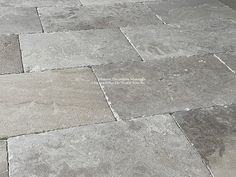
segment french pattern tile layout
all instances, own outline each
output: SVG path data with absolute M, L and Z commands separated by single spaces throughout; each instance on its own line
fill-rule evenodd
M 177 121 L 184 131 L 186 135 L 192 143 L 200 153 L 202 157 L 209 166 L 215 177 L 234 177 L 236 173 L 236 117 L 236 104 L 226 106 L 219 106 L 208 108 L 204 108 L 174 113 L 173 115 Z
M 122 4 L 118 4 L 102 6 L 90 6 L 75 8 L 57 8 L 53 7 L 47 8 L 38 8 L 44 30 L 48 32 L 63 31 L 71 31 L 93 29 L 109 28 L 131 26 L 139 25 L 156 24 L 160 24 L 161 22 L 151 10 L 145 4 L 141 3 L 126 3 Z
M 21 54 L 20 49 L 18 37 L 17 35 L 0 35 L 0 74 L 19 73 L 23 72 L 22 62 L 21 58 Z
M 98 177 L 129 177 L 133 176 L 172 177 L 194 176 L 195 177 L 210 177 L 209 172 L 202 162 L 200 157 L 186 139 L 171 117 L 167 115 L 156 116 L 138 119 L 126 122 L 121 121 L 89 126 L 82 126 L 82 127 L 56 131 L 42 134 L 16 137 L 8 139 L 10 162 L 10 177 L 19 177 L 30 176 L 45 177 L 43 176 L 58 177 L 72 176 L 81 177 L 87 176 Z
M 116 64 L 112 64 L 94 67 L 94 70 L 111 106 L 121 119 L 129 119 L 132 117 L 137 117 L 177 111 L 214 105 L 223 105 L 227 103 L 231 104 L 236 101 L 236 79 L 235 74 L 231 72 L 228 68 L 219 61 L 215 57 L 206 55 L 202 57 L 198 56 L 190 57 L 170 58 L 157 61 L 151 61 L 142 63 L 138 62 Z
M 113 116 L 105 99 L 103 94 L 91 69 L 84 68 L 82 69 L 74 69 L 34 73 L 3 75 L 0 78 L 0 101 L 0 138 L 2 138 L 24 134 L 34 133 L 57 129 L 95 123 L 99 123 L 113 120 Z
M 7 148 L 6 141 L 0 140 L 0 177 L 8 177 L 8 169 L 7 154 Z
M 20 39 L 22 52 L 22 56 L 24 68 L 25 71 L 28 72 L 50 69 L 82 66 L 95 65 L 117 62 L 124 61 L 141 61 L 141 58 L 135 50 L 120 31 L 119 29 L 104 29 L 100 30 L 90 30 L 75 32 L 45 34 L 20 35 Z
M 0 7 L 0 33 L 8 34 L 31 33 L 38 33 L 42 32 L 41 24 L 39 18 L 37 14 L 36 8 L 6 8 Z

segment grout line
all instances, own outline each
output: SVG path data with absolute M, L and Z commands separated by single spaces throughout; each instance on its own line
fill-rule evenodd
M 162 23 L 166 25 L 167 24 L 162 18 L 162 17 L 155 13 L 155 15 Z
M 10 169 L 9 156 L 9 150 L 8 141 L 6 141 L 6 145 L 7 159 L 7 165 L 8 177 L 10 176 Z
M 18 41 L 20 53 L 21 60 L 22 72 L 18 74 L 26 73 L 25 72 L 25 71 L 23 63 L 23 59 L 21 46 L 20 39 L 20 35 L 18 35 Z
M 236 73 L 235 70 L 234 70 L 229 66 L 219 57 L 215 54 L 214 53 L 214 57 L 215 57 L 224 65 L 233 73 L 235 74 Z
M 36 13 L 39 19 L 40 25 L 41 25 L 42 33 L 44 33 L 44 29 L 42 23 L 38 10 L 38 7 L 34 7 L 36 8 Z

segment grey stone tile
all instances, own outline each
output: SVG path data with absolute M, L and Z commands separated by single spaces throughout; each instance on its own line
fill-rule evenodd
M 192 30 L 183 28 L 179 28 L 167 25 L 162 25 L 156 26 L 152 25 L 148 26 L 132 27 L 122 28 L 123 32 L 135 47 L 141 56 L 145 60 L 150 60 L 171 57 L 186 56 L 197 55 L 201 55 L 211 53 L 215 53 L 231 51 L 236 51 L 236 38 L 233 36 L 236 36 L 236 23 L 234 28 L 226 30 L 228 31 L 213 32 L 197 30 Z
M 20 38 L 22 53 L 23 62 L 25 71 L 33 71 L 58 68 L 71 67 L 83 66 L 88 65 L 95 65 L 116 62 L 123 61 L 136 60 L 142 60 L 139 56 L 123 35 L 118 29 L 107 29 L 103 30 L 89 30 L 76 32 L 45 34 L 21 35 Z
M 17 75 L 1 75 L 0 80 L 0 138 L 30 133 L 46 131 L 50 130 L 101 122 L 109 121 L 113 120 L 112 114 L 106 102 L 103 94 L 98 84 L 94 75 L 91 70 L 86 68 L 84 69 L 62 70 L 58 71 L 52 71 L 37 73 L 29 73 Z
M 220 53 L 215 55 L 222 61 L 222 62 L 226 64 L 233 73 L 236 73 L 236 52 L 229 52 L 227 53 Z
M 24 136 L 9 139 L 10 177 L 38 176 L 37 177 L 49 176 L 53 177 L 70 176 L 82 177 L 86 176 L 101 177 L 116 177 L 145 176 L 152 177 L 157 176 L 166 177 L 170 177 L 174 176 L 179 177 L 187 176 L 202 177 L 209 177 L 209 172 L 203 164 L 200 157 L 188 142 L 171 117 L 163 115 L 125 122 L 121 121 L 91 126 L 87 126 L 35 135 Z
M 21 52 L 20 52 L 18 36 L 14 35 L 0 35 L 0 74 L 13 73 L 18 73 L 23 72 L 23 70 L 21 58 Z
M 150 1 L 148 0 L 81 0 L 81 3 L 84 5 L 102 5 L 109 4 L 124 3 L 131 2 L 136 3 L 134 2 L 139 2 Z
M 60 6 L 67 7 L 69 6 L 70 7 L 80 6 L 81 4 L 79 0 L 0 0 L 0 6 L 3 7 L 46 7 L 51 6 L 56 7 Z
M 120 27 L 140 25 L 153 24 L 157 24 L 161 22 L 156 16 L 145 4 L 141 3 L 127 3 L 123 4 L 119 4 L 102 6 L 90 6 L 75 8 L 57 8 L 53 7 L 49 8 L 39 8 L 39 12 L 40 16 L 43 26 L 44 30 L 48 32 L 62 31 L 75 30 L 80 30 L 108 28 Z
M 24 33 L 31 33 L 42 32 L 42 30 L 39 18 L 37 14 L 36 8 L 4 8 L 0 7 L 0 33 L 8 34 L 17 33 L 15 34 Z
M 165 22 L 173 25 L 182 26 L 188 28 L 198 29 L 212 31 L 219 30 L 226 30 L 230 28 L 234 28 L 236 20 L 236 11 L 215 0 L 157 0 L 159 1 L 147 2 L 147 3 L 152 10 L 157 13 L 160 18 Z
M 227 103 L 231 104 L 236 101 L 236 80 L 235 75 L 231 72 L 213 56 L 204 56 L 202 57 L 197 56 L 193 57 L 184 57 L 173 59 L 172 58 L 157 61 L 125 63 L 117 64 L 112 64 L 101 66 L 96 66 L 94 70 L 114 111 L 119 115 L 121 119 L 129 119 L 132 117 L 138 117 L 176 111 L 209 106 L 214 105 L 223 105 Z
M 8 168 L 7 157 L 6 142 L 1 140 L 0 141 L 0 177 L 8 177 Z
M 236 10 L 236 1 L 234 0 L 220 0 L 221 2 L 227 5 L 233 9 Z
M 215 107 L 192 110 L 184 112 L 178 112 L 174 114 L 175 118 L 185 132 L 187 136 L 197 149 L 200 153 L 203 158 L 207 163 L 210 167 L 215 177 L 234 177 L 236 173 L 236 163 L 235 165 L 236 157 L 236 105 L 231 105 L 229 106 L 221 107 L 219 106 Z

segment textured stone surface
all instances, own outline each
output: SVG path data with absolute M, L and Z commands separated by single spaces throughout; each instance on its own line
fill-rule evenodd
M 19 44 L 18 36 L 12 35 L 1 35 L 0 38 L 0 74 L 11 73 L 19 73 L 23 71 L 21 57 L 20 49 Z
M 39 73 L 31 73 L 16 75 L 4 75 L 0 77 L 0 138 L 22 134 L 30 133 L 75 126 L 92 123 L 103 122 L 113 120 L 111 112 L 106 102 L 103 94 L 98 84 L 96 84 L 96 78 L 90 69 L 75 69 L 69 70 L 51 71 Z
M 1 141 L 0 139 L 0 177 L 8 177 L 8 173 L 7 160 L 7 154 L 6 147 L 6 143 L 5 141 Z
M 0 0 L 0 6 L 3 7 L 44 7 L 51 6 L 55 7 L 60 6 L 66 7 L 64 6 L 72 6 L 70 7 L 80 6 L 81 4 L 79 0 Z
M 136 117 L 163 113 L 168 112 L 175 112 L 175 111 L 214 105 L 220 105 L 235 102 L 236 100 L 236 80 L 235 75 L 231 72 L 215 58 L 211 56 L 197 57 L 185 57 L 173 59 L 167 59 L 156 61 L 142 63 L 138 62 L 131 63 L 113 64 L 95 67 L 95 72 L 110 102 L 112 107 L 122 119 L 128 119 L 131 117 Z M 121 80 L 128 79 L 144 79 L 143 83 L 139 83 L 135 82 L 130 84 Z M 108 82 L 111 78 L 114 81 Z M 119 83 L 115 83 L 115 81 L 119 81 Z
M 221 29 L 226 30 L 232 26 L 234 26 L 236 21 L 236 11 L 215 0 L 157 0 L 159 1 L 147 2 L 147 3 L 152 10 L 157 13 L 160 18 L 165 22 L 169 24 L 186 27 L 187 28 L 191 28 L 212 31 Z
M 236 10 L 236 1 L 234 0 L 220 0 L 221 2 L 227 5 L 233 9 Z
M 210 167 L 215 177 L 234 177 L 236 173 L 236 125 L 236 105 L 229 105 L 231 106 L 219 107 L 215 107 L 202 109 L 198 109 L 184 112 L 178 112 L 173 115 L 182 128 L 190 140 L 195 146 Z
M 10 177 L 19 177 L 30 176 L 45 177 L 43 176 L 58 177 L 72 176 L 81 177 L 87 177 L 91 176 L 96 177 L 125 177 L 136 176 L 155 177 L 159 176 L 164 177 L 181 177 L 185 176 L 204 177 L 209 177 L 209 172 L 203 164 L 200 157 L 188 142 L 176 125 L 170 116 L 157 116 L 144 119 L 138 119 L 127 122 L 122 121 L 110 123 L 91 126 L 87 126 L 65 130 L 51 132 L 43 134 L 18 137 L 9 139 Z
M 112 4 L 121 3 L 134 2 L 132 3 L 138 2 L 142 2 L 147 1 L 149 0 L 81 0 L 81 3 L 84 5 L 101 5 Z
M 236 73 L 236 52 L 229 52 L 231 53 L 217 54 L 215 55 L 220 58 L 230 69 L 233 73 Z
M 136 3 L 132 4 L 126 3 L 124 4 L 118 4 L 107 6 L 91 6 L 76 8 L 53 8 L 55 7 L 47 8 L 39 8 L 39 12 L 43 26 L 45 31 L 50 32 L 58 31 L 79 30 L 106 28 L 130 26 L 138 25 L 155 24 L 161 23 L 152 11 L 145 5 L 141 3 Z
M 184 56 L 199 55 L 210 53 L 214 53 L 232 51 L 236 51 L 236 38 L 233 36 L 236 36 L 236 23 L 234 28 L 230 28 L 225 31 L 215 32 L 204 31 L 198 30 L 191 30 L 187 28 L 180 29 L 176 27 L 172 27 L 167 25 L 152 26 L 154 25 L 147 26 L 122 28 L 122 30 L 131 42 L 136 48 L 144 60 L 148 60 L 172 57 Z
M 4 33 L 8 34 L 17 33 L 17 34 L 22 33 L 29 33 L 42 32 L 42 30 L 39 18 L 37 14 L 36 8 L 4 8 L 0 7 L 0 33 Z
M 70 67 L 82 66 L 89 65 L 95 65 L 122 61 L 137 60 L 141 60 L 139 56 L 123 35 L 118 29 L 107 29 L 105 30 L 91 30 L 76 32 L 45 34 L 23 35 L 20 36 L 21 45 L 23 62 L 25 71 L 34 71 L 48 69 Z

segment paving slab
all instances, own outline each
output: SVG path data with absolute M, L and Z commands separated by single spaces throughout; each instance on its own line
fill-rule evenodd
M 182 26 L 188 28 L 198 29 L 211 31 L 220 30 L 226 30 L 235 24 L 236 20 L 236 11 L 215 0 L 158 0 L 151 2 L 147 2 L 147 4 L 159 17 L 161 19 L 166 23 L 178 26 Z
M 38 33 L 42 32 L 42 30 L 39 18 L 37 14 L 36 8 L 4 8 L 0 7 L 0 33 L 8 34 L 31 33 Z
M 85 69 L 74 69 L 54 71 L 50 71 L 38 73 L 29 73 L 17 75 L 4 75 L 0 77 L 0 138 L 24 134 L 47 131 L 50 130 L 76 126 L 88 124 L 104 122 L 113 120 L 113 117 L 102 92 L 98 84 L 94 75 L 90 69 L 83 68 Z
M 56 7 L 61 6 L 65 7 L 69 6 L 71 7 L 80 6 L 81 4 L 79 0 L 0 0 L 0 6 L 3 7 L 46 7 L 51 6 Z
M 97 6 L 88 6 L 76 8 L 73 7 L 69 8 L 57 8 L 53 7 L 47 8 L 40 8 L 38 9 L 43 26 L 44 30 L 48 32 L 63 31 L 72 31 L 92 29 L 97 29 L 110 28 L 130 26 L 140 25 L 155 24 L 160 24 L 161 22 L 156 16 L 145 4 L 141 3 L 123 3 L 125 4 L 120 4 Z
M 81 0 L 81 3 L 86 6 L 89 5 L 104 5 L 109 4 L 124 3 L 130 2 L 132 3 L 139 2 L 150 1 L 148 0 Z
M 157 61 L 151 61 L 143 63 L 138 62 L 128 63 L 112 64 L 94 67 L 95 72 L 111 106 L 121 119 L 129 119 L 132 117 L 138 117 L 164 113 L 174 112 L 179 110 L 183 110 L 202 107 L 207 107 L 213 105 L 223 105 L 227 103 L 231 104 L 236 101 L 236 81 L 235 74 L 230 71 L 226 66 L 221 63 L 213 56 L 195 56 L 193 57 L 185 57 L 165 59 Z
M 193 30 L 186 28 L 180 28 L 167 25 L 160 25 L 156 26 L 152 25 L 148 26 L 133 27 L 121 28 L 122 31 L 137 50 L 141 56 L 145 60 L 158 60 L 162 58 L 175 57 L 181 56 L 202 55 L 210 53 L 215 53 L 231 51 L 236 51 L 236 38 L 232 36 L 236 36 L 236 23 L 234 28 L 230 28 L 226 31 L 214 32 L 197 30 Z
M 176 120 L 182 128 L 189 139 L 194 145 L 200 153 L 205 161 L 210 167 L 215 177 L 234 177 L 236 173 L 236 163 L 235 165 L 236 157 L 236 105 L 231 105 L 222 107 L 218 106 L 209 108 L 204 108 L 193 110 L 175 113 L 174 116 Z
M 223 63 L 228 66 L 230 70 L 234 73 L 236 73 L 236 52 L 230 52 L 226 53 L 222 53 L 216 54 L 216 58 L 217 56 L 222 62 Z
M 138 119 L 127 122 L 122 121 L 97 125 L 91 126 L 87 126 L 35 135 L 24 136 L 8 139 L 10 164 L 10 177 L 39 176 L 37 177 L 49 176 L 54 177 L 71 176 L 82 177 L 86 176 L 101 177 L 106 177 L 155 176 L 170 177 L 174 176 L 179 177 L 187 176 L 204 177 L 209 177 L 209 172 L 203 164 L 200 157 L 188 142 L 171 117 L 162 115 L 150 117 L 143 119 Z
M 15 73 L 19 73 L 23 72 L 23 70 L 21 58 L 21 54 L 19 44 L 18 36 L 14 35 L 0 35 L 0 74 Z
M 46 34 L 20 35 L 20 39 L 22 52 L 22 57 L 25 71 L 28 72 L 49 69 L 70 67 L 74 67 L 92 65 L 96 65 L 116 62 L 123 61 L 128 61 L 132 60 L 137 61 L 142 60 L 137 53 L 124 36 L 119 29 L 104 29 L 102 30 L 89 30 L 77 32 L 60 33 Z
M 6 141 L 4 141 L 0 140 L 0 177 L 8 177 L 8 172 L 7 153 L 6 145 Z

